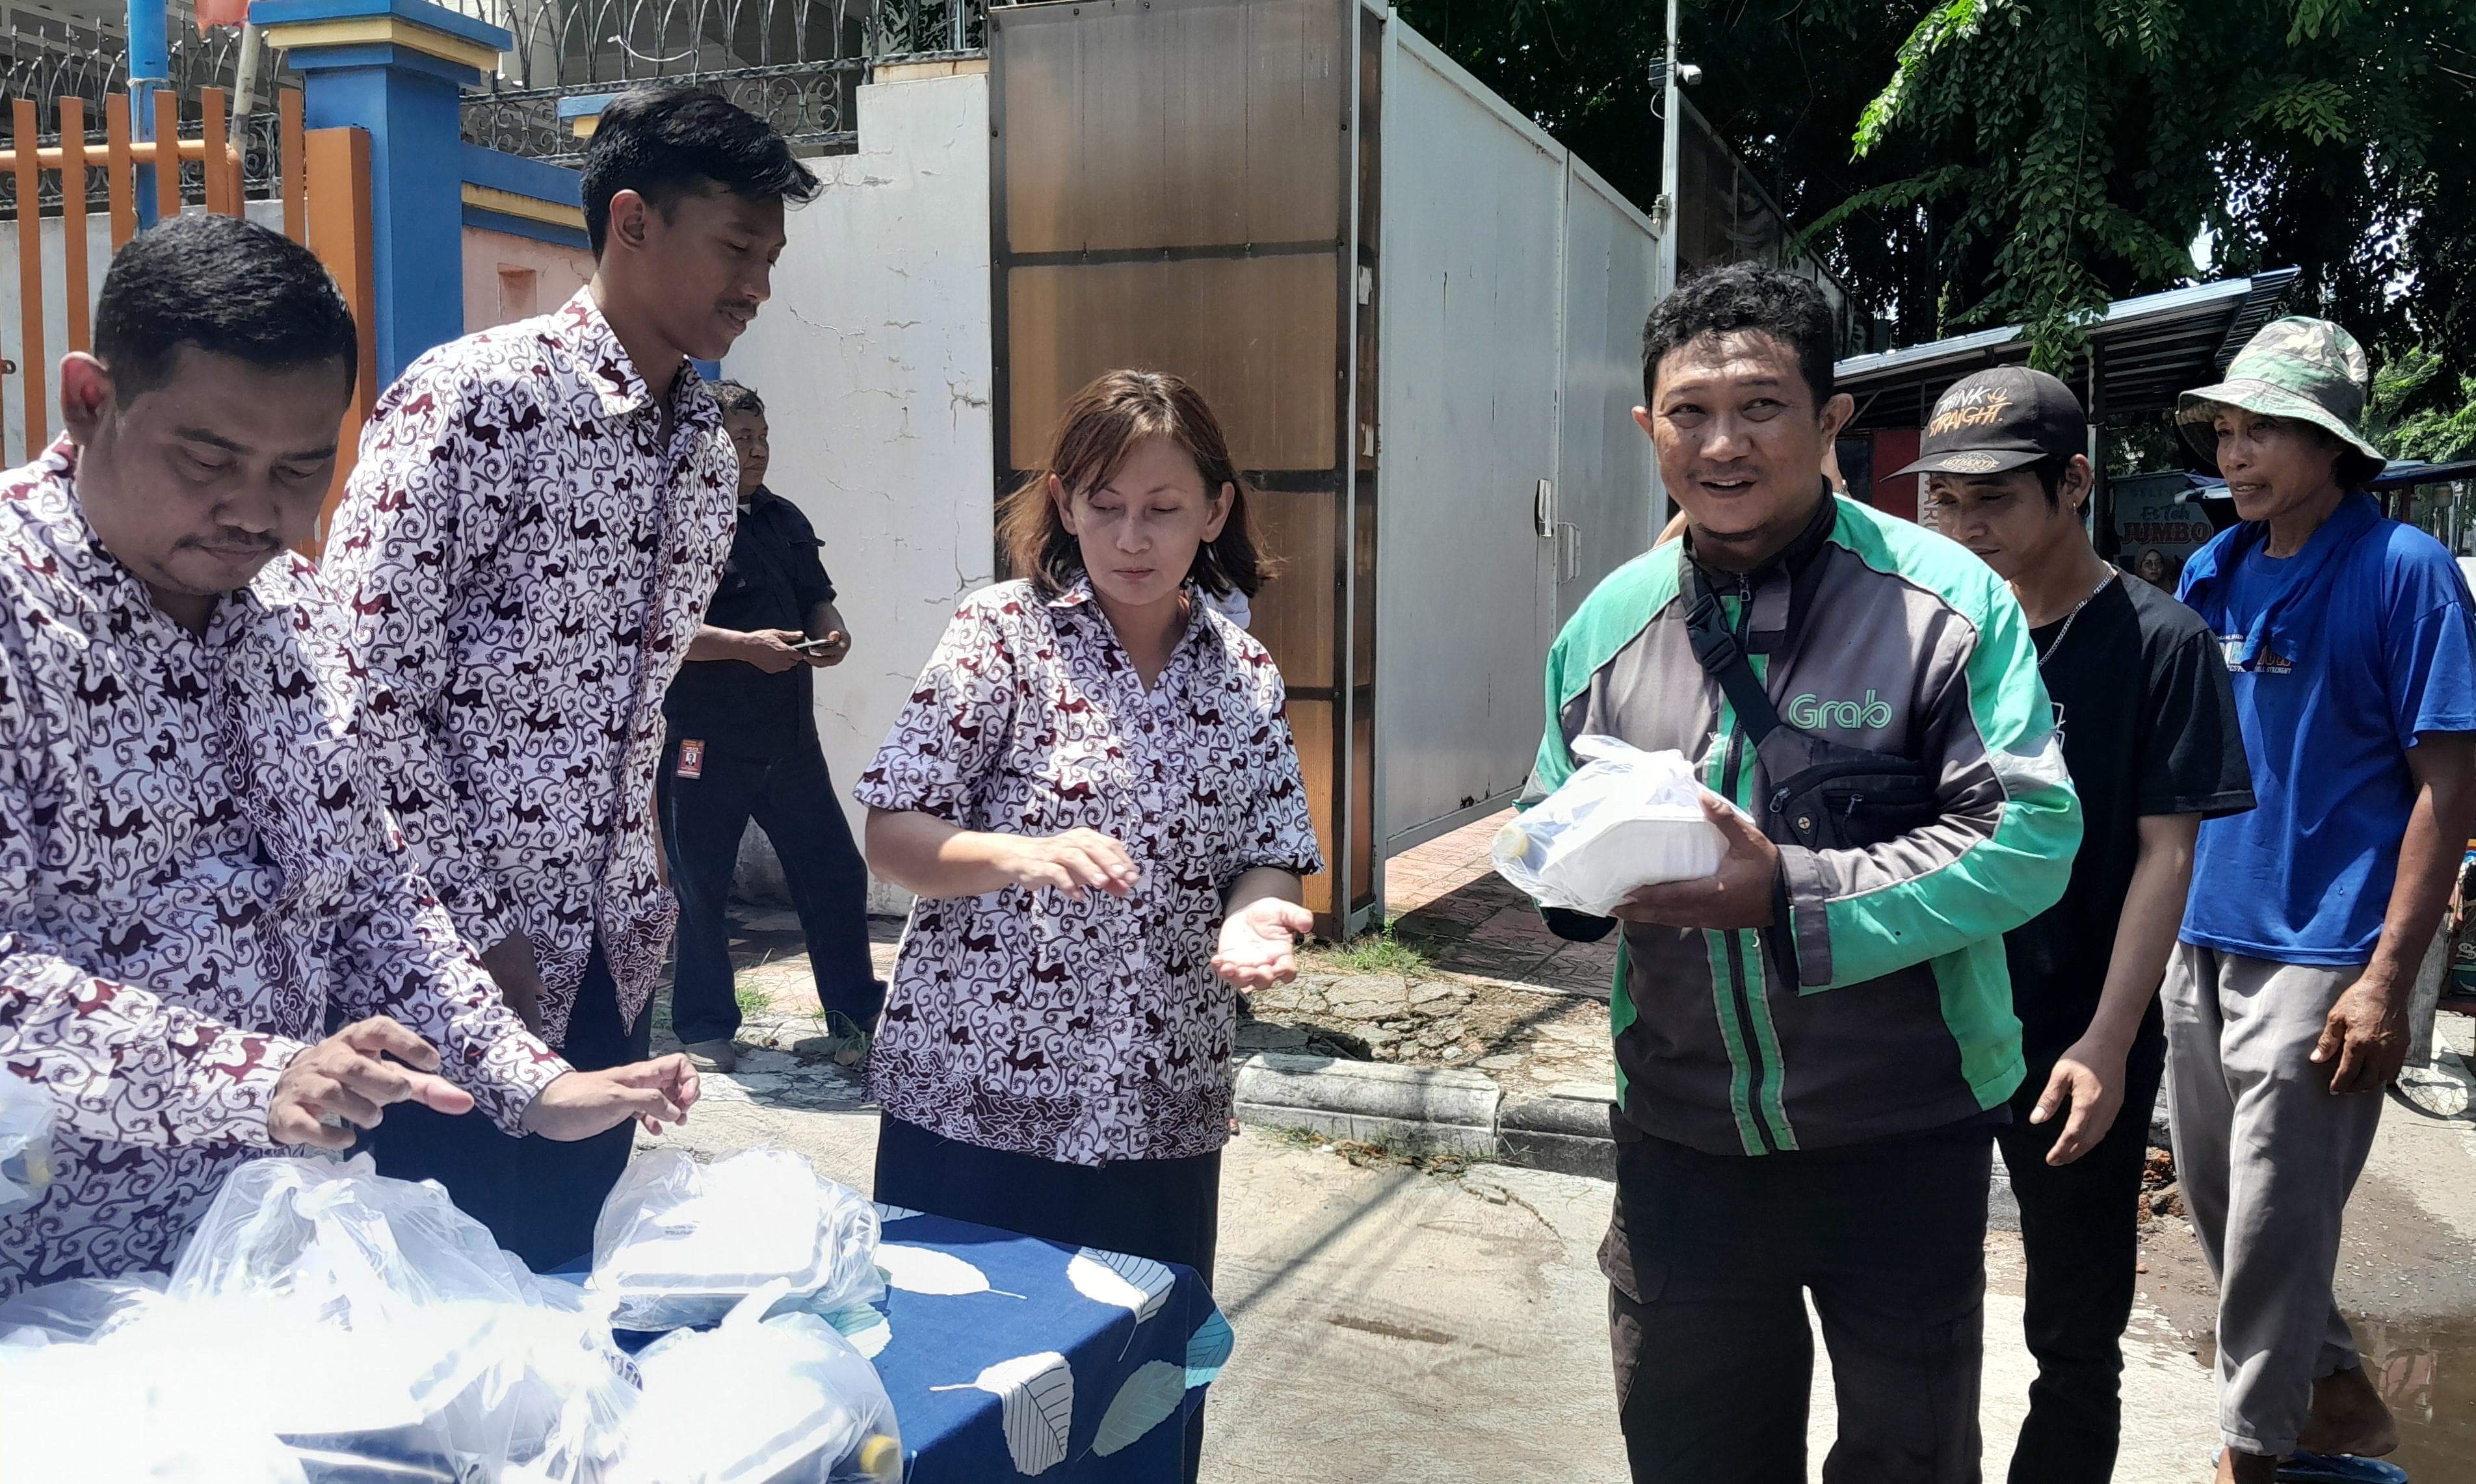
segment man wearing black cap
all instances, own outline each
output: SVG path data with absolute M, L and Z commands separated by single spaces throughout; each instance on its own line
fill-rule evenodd
M 2028 1071 L 1998 1139 L 2018 1202 L 2028 1269 L 2024 1326 L 2040 1370 L 2009 1472 L 2013 1483 L 2109 1479 L 2119 1438 L 2120 1339 L 2136 1290 L 2138 1194 L 2166 1047 L 2156 996 L 2181 924 L 2200 818 L 2252 808 L 2251 781 L 2218 643 L 2196 614 L 2149 583 L 2131 580 L 2093 552 L 2082 517 L 2094 484 L 2082 408 L 2064 383 L 2042 372 L 2006 366 L 1959 382 L 1937 402 L 1918 461 L 1899 472 L 1926 475 L 1925 507 L 1939 531 L 1967 546 L 2007 581 L 2025 612 L 2084 813 L 2084 836 L 2064 900 L 2004 939 Z

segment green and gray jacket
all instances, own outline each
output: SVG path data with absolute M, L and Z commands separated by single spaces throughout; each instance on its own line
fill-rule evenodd
M 1640 1132 L 1713 1152 L 1761 1154 L 1897 1136 L 1962 1122 L 2005 1102 L 2024 1076 L 2002 938 L 2062 897 L 2082 827 L 2024 616 L 2001 581 L 1959 544 L 1845 499 L 1827 498 L 1799 540 L 1756 575 L 1708 574 L 1776 709 L 1789 725 L 1838 743 L 1919 760 L 1941 779 L 1932 822 L 1862 850 L 1803 849 L 1772 808 L 1772 786 L 1717 682 L 1697 664 L 1687 635 L 1683 541 L 1657 548 L 1610 575 L 1584 603 L 1551 648 L 1546 674 L 1549 719 L 1525 801 L 1541 799 L 1576 770 L 1570 742 L 1594 732 L 1696 759 L 1705 785 L 1746 809 L 1782 849 L 1775 925 L 1760 931 L 1700 931 L 1626 924 L 1612 1002 L 1621 1118 Z

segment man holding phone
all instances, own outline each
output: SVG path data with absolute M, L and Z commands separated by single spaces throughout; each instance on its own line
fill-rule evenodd
M 813 975 L 838 1059 L 854 1064 L 863 1055 L 885 991 L 874 974 L 865 925 L 867 874 L 830 783 L 814 723 L 811 670 L 839 664 L 851 647 L 811 524 L 794 505 L 764 486 L 770 459 L 765 406 L 753 389 L 726 380 L 712 387 L 738 461 L 738 525 L 721 581 L 666 700 L 667 745 L 656 786 L 671 883 L 681 903 L 673 1004 L 673 1026 L 699 1070 L 732 1070 L 740 1019 L 729 949 L 728 899 L 745 829 L 753 819 L 773 843 L 806 939 Z

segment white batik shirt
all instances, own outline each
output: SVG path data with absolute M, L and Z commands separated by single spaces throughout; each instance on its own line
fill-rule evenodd
M 470 335 L 422 356 L 379 401 L 325 556 L 331 582 L 353 600 L 357 661 L 397 705 L 375 729 L 400 784 L 391 802 L 416 861 L 479 950 L 523 931 L 540 962 L 546 1037 L 559 1046 L 598 933 L 628 1024 L 645 1009 L 658 978 L 678 909 L 657 877 L 652 798 L 663 733 L 662 701 L 714 590 L 735 524 L 736 459 L 708 391 L 684 363 L 673 390 L 674 432 L 664 444 L 661 410 L 586 289 L 553 313 Z
M 74 498 L 75 450 L 64 438 L 35 463 L 0 478 L 0 1074 L 40 1087 L 56 1109 L 55 1178 L 36 1205 L 0 1219 L 0 1293 L 59 1278 L 163 1268 L 229 1169 L 269 1150 L 266 1121 L 276 1081 L 294 1055 L 328 1033 L 328 1019 L 390 1014 L 439 1050 L 445 1075 L 477 1097 L 477 1113 L 516 1133 L 532 1099 L 567 1067 L 520 1026 L 389 831 L 380 777 L 357 729 L 344 651 L 349 616 L 302 557 L 281 555 L 245 590 L 218 601 L 203 636 L 163 616 L 139 581 L 100 548 Z
M 1233 1086 L 1234 992 L 1210 968 L 1229 886 L 1257 866 L 1311 875 L 1323 867 L 1286 713 L 1282 680 L 1264 647 L 1200 601 L 1167 666 L 1148 690 L 1085 583 L 1048 601 L 1020 580 L 979 590 L 962 604 L 854 796 L 870 808 L 925 812 L 964 829 L 1049 836 L 1086 827 L 1119 840 L 1143 873 L 1129 897 L 1011 886 L 978 897 L 919 900 L 905 933 L 870 1065 L 871 1090 L 885 1112 L 956 1141 L 1069 1163 L 1191 1157 L 1226 1142 Z

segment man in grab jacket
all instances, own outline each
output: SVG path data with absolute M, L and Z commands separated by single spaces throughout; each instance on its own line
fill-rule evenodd
M 1621 1421 L 1635 1480 L 1802 1481 L 1812 1345 L 1804 1303 L 1810 1290 L 1832 1358 L 1841 1422 L 1823 1476 L 1884 1483 L 1977 1478 L 1984 1229 L 1993 1136 L 2024 1072 L 2002 938 L 2062 895 L 2082 827 L 2021 609 L 2000 581 L 1958 544 L 1830 493 L 1819 470 L 1852 404 L 1832 394 L 1831 317 L 1818 288 L 1791 275 L 1740 263 L 1689 282 L 1655 309 L 1645 332 L 1646 428 L 1689 530 L 1602 581 L 1563 631 L 1547 662 L 1548 726 L 1528 795 L 1542 798 L 1574 771 L 1573 740 L 1596 732 L 1695 759 L 1728 852 L 1714 877 L 1641 889 L 1617 909 L 1625 935 L 1612 1004 L 1618 1072 L 1619 1199 L 1601 1264 L 1609 1275 Z M 1550 912 L 1568 937 L 1600 936 L 1611 923 Z

